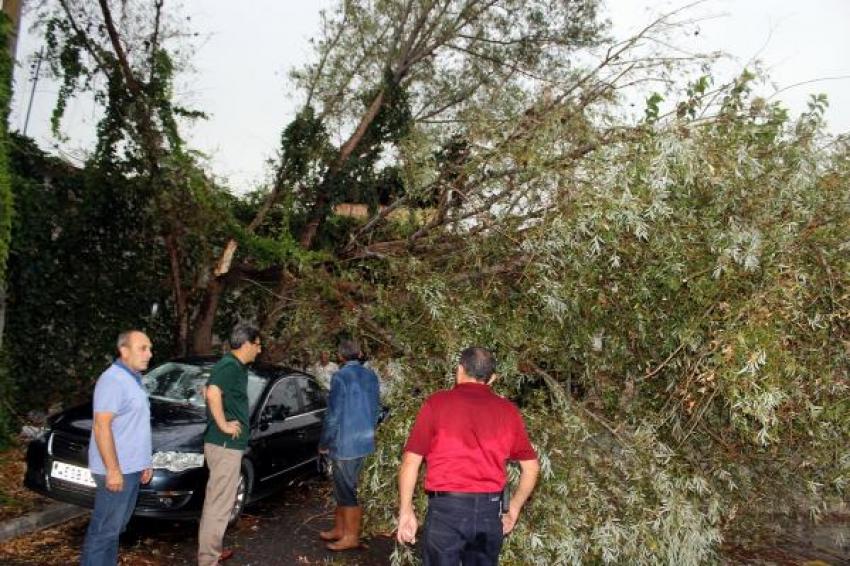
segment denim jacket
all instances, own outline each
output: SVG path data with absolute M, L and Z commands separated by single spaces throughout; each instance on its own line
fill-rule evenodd
M 381 411 L 379 396 L 379 383 L 376 374 L 357 361 L 349 361 L 332 376 L 327 410 L 325 416 L 323 429 L 319 447 L 328 449 L 330 458 L 343 460 L 363 457 L 373 452 L 375 448 L 374 436 L 376 427 Z

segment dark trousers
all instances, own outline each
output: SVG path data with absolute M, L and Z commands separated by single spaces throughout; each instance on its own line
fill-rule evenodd
M 366 457 L 359 458 L 342 460 L 333 460 L 332 469 L 334 494 L 337 505 L 347 507 L 358 506 L 357 489 L 359 481 L 359 475 Z
M 93 474 L 96 487 L 95 503 L 84 542 L 81 562 L 81 566 L 111 566 L 117 564 L 119 536 L 124 530 L 134 510 L 139 490 L 140 481 L 142 472 L 123 474 L 123 487 L 121 492 L 113 492 L 106 489 L 105 484 L 105 475 Z
M 421 541 L 423 566 L 484 566 L 497 565 L 503 538 L 500 510 L 500 499 L 491 495 L 482 495 L 471 497 L 442 496 L 430 498 L 428 510 Z

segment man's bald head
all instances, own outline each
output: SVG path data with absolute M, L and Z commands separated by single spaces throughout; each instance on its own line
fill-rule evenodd
M 117 340 L 117 347 L 120 359 L 129 369 L 137 372 L 141 372 L 147 369 L 150 360 L 152 356 L 152 345 L 150 340 L 146 334 L 138 330 L 128 330 L 120 333 Z

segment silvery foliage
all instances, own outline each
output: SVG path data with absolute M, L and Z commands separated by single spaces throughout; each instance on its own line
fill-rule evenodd
M 792 471 L 771 458 L 791 450 L 818 458 L 807 446 L 785 449 L 799 436 L 835 448 L 846 437 L 835 408 L 825 409 L 832 396 L 846 394 L 846 382 L 815 370 L 804 356 L 815 340 L 796 353 L 785 341 L 792 332 L 799 341 L 834 330 L 837 315 L 810 297 L 817 274 L 800 257 L 800 235 L 823 210 L 823 194 L 813 189 L 829 167 L 829 157 L 818 147 L 779 150 L 795 141 L 788 131 L 767 151 L 704 129 L 679 123 L 657 126 L 646 138 L 603 146 L 573 170 L 572 184 L 537 184 L 535 200 L 552 204 L 548 214 L 535 223 L 522 225 L 522 237 L 491 236 L 485 244 L 476 240 L 462 261 L 479 268 L 487 254 L 516 253 L 527 260 L 510 277 L 521 279 L 509 304 L 489 303 L 483 295 L 506 284 L 495 279 L 470 291 L 452 282 L 451 271 L 405 281 L 405 288 L 416 296 L 429 331 L 416 335 L 447 355 L 409 369 L 408 380 L 417 383 L 428 372 L 441 375 L 439 387 L 450 385 L 453 356 L 468 342 L 483 341 L 508 352 L 500 391 L 519 392 L 527 377 L 520 351 L 528 350 L 560 372 L 554 384 L 538 382 L 522 408 L 542 464 L 541 483 L 502 553 L 504 564 L 701 564 L 715 562 L 724 527 L 755 510 L 744 503 L 754 500 L 777 505 L 768 491 Z M 578 357 L 582 383 L 591 388 L 597 379 L 638 381 L 644 406 L 603 430 L 588 410 L 606 416 L 617 412 L 569 399 L 562 366 L 571 356 Z M 850 454 L 839 448 L 833 462 L 818 461 L 797 480 L 814 516 L 823 512 L 826 492 L 845 488 L 850 470 Z M 384 476 L 393 468 L 420 401 L 401 390 L 395 399 L 401 424 L 388 432 L 376 458 L 384 464 L 369 469 Z M 742 453 L 762 453 L 766 467 L 726 459 L 699 426 L 719 427 Z M 659 336 L 673 344 L 667 351 L 650 352 L 649 361 L 661 371 L 648 377 L 623 344 L 632 339 L 656 347 Z M 668 296 L 685 303 L 701 292 L 692 313 L 680 304 L 664 307 Z M 409 549 L 398 548 L 393 559 L 398 565 L 416 560 Z M 383 528 L 392 528 L 393 513 L 382 507 Z M 832 271 L 837 298 L 844 274 Z M 423 520 L 426 503 L 420 495 L 416 505 Z M 654 395 L 666 402 L 662 408 L 646 401 Z M 646 321 L 631 311 L 648 310 Z M 513 314 L 519 308 L 533 323 Z M 700 289 L 681 287 L 698 280 Z

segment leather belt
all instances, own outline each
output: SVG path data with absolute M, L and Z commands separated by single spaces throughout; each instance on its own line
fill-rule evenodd
M 487 497 L 497 497 L 501 498 L 503 492 L 463 492 L 441 491 L 427 491 L 428 498 L 441 497 L 457 497 L 464 498 Z

